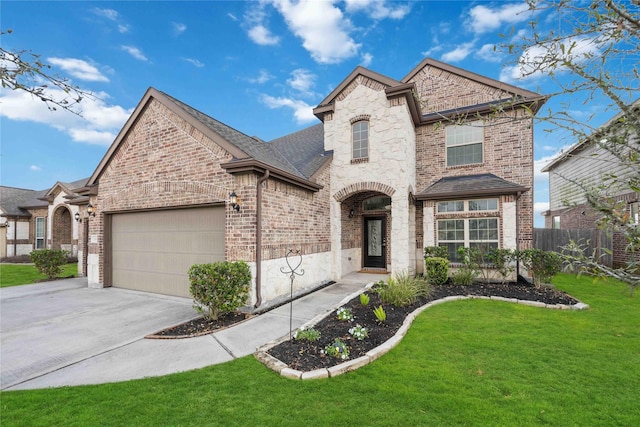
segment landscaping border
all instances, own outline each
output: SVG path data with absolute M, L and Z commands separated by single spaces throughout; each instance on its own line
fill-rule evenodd
M 370 363 L 384 355 L 396 346 L 406 334 L 416 317 L 425 310 L 435 305 L 447 302 L 470 299 L 483 299 L 507 302 L 543 308 L 563 310 L 583 310 L 588 309 L 590 305 L 580 302 L 572 305 L 562 304 L 546 304 L 542 302 L 523 300 L 494 296 L 459 295 L 461 296 L 450 296 L 427 303 L 408 314 L 403 323 L 394 336 L 382 344 L 367 352 L 364 356 L 327 368 L 323 368 L 305 372 L 289 368 L 287 364 L 267 353 L 269 349 L 289 339 L 288 335 L 268 343 L 258 348 L 254 355 L 259 361 L 282 376 L 287 378 L 304 380 L 334 377 L 357 369 Z M 340 307 L 361 294 L 372 288 L 376 282 L 372 282 L 366 285 L 364 289 L 351 294 L 343 299 L 337 306 Z M 299 329 L 311 327 L 332 313 L 334 309 L 317 316 L 303 325 Z

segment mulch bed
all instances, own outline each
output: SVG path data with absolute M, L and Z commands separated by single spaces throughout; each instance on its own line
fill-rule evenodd
M 415 304 L 407 307 L 397 307 L 381 303 L 377 294 L 369 290 L 370 302 L 368 306 L 362 306 L 358 296 L 343 306 L 350 308 L 356 319 L 351 322 L 339 321 L 334 312 L 312 327 L 321 333 L 320 340 L 313 342 L 302 340 L 286 340 L 266 352 L 294 369 L 301 371 L 309 371 L 322 368 L 329 368 L 345 361 L 323 354 L 322 350 L 338 337 L 349 347 L 350 355 L 349 359 L 354 359 L 359 357 L 393 337 L 403 323 L 408 314 L 429 302 L 449 296 L 469 295 L 484 296 L 496 296 L 542 302 L 548 304 L 561 304 L 572 305 L 578 303 L 576 299 L 551 287 L 536 287 L 526 283 L 494 284 L 482 284 L 478 283 L 470 286 L 448 285 L 435 286 L 428 297 L 419 299 Z M 367 327 L 368 338 L 360 341 L 352 337 L 347 330 L 357 324 Z M 380 325 L 373 313 L 373 308 L 383 305 L 388 319 Z
M 245 313 L 240 313 L 234 312 L 220 317 L 216 320 L 208 320 L 203 317 L 198 318 L 167 329 L 155 333 L 147 336 L 144 338 L 159 339 L 166 339 L 187 338 L 205 335 L 234 325 L 247 319 L 252 316 Z

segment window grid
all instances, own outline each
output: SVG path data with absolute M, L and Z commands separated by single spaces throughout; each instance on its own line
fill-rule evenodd
M 484 130 L 480 122 L 475 122 L 468 125 L 457 125 L 446 127 L 447 166 L 456 166 L 470 164 L 482 163 L 483 159 L 483 150 Z
M 36 220 L 36 237 L 36 243 L 36 249 L 44 249 L 45 233 L 45 218 L 43 217 L 37 217 Z
M 448 219 L 438 220 L 438 246 L 447 246 L 450 262 L 460 262 L 457 251 L 459 247 L 467 247 L 485 250 L 499 247 L 499 239 L 498 218 L 468 218 L 464 219 Z
M 366 121 L 360 121 L 352 124 L 352 136 L 353 150 L 352 154 L 354 159 L 363 158 L 368 157 L 368 137 L 369 123 Z
M 437 209 L 438 213 L 459 212 L 470 211 L 474 212 L 481 211 L 493 211 L 498 210 L 498 198 L 490 198 L 488 199 L 477 199 L 461 201 L 453 201 L 439 202 L 437 205 Z

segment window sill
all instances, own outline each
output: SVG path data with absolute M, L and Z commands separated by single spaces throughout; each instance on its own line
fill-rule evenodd
M 369 162 L 369 158 L 367 157 L 363 157 L 365 158 L 361 158 L 353 159 L 351 160 L 351 164 L 356 164 L 367 163 Z

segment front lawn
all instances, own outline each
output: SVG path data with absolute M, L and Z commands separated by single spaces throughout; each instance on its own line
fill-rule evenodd
M 46 275 L 40 274 L 33 264 L 0 264 L 0 287 L 5 287 L 35 283 L 38 281 L 47 279 Z M 65 265 L 59 277 L 77 276 L 77 263 L 71 263 Z
M 637 396 L 640 389 L 640 330 L 639 326 L 640 297 L 628 297 L 625 285 L 609 281 L 595 284 L 589 278 L 560 275 L 553 280 L 557 286 L 591 306 L 587 311 L 560 311 L 486 300 L 464 300 L 437 305 L 420 314 L 404 339 L 395 349 L 373 363 L 353 372 L 335 378 L 302 382 L 283 378 L 263 366 L 251 356 L 195 371 L 155 378 L 103 385 L 0 393 L 0 422 L 1 426 L 102 425 L 222 425 L 226 426 L 319 425 L 355 426 L 362 425 L 475 425 L 479 426 L 580 425 L 639 425 L 640 407 Z

